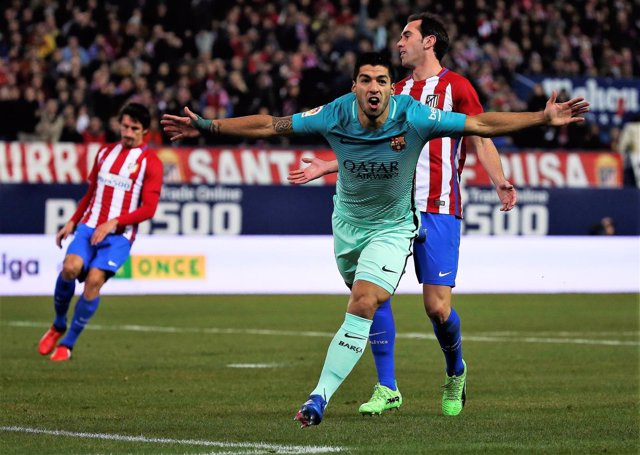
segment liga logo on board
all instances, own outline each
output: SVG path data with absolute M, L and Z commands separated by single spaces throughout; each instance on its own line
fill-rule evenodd
M 118 271 L 114 277 L 118 279 L 177 279 L 181 280 L 202 279 L 206 279 L 206 265 L 205 256 L 191 255 L 134 255 L 129 258 Z

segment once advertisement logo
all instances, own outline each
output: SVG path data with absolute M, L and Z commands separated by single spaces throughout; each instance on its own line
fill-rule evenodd
M 16 281 L 20 280 L 23 275 L 36 276 L 39 274 L 40 265 L 38 259 L 19 259 L 9 258 L 6 253 L 2 253 L 0 264 L 0 276 L 8 275 L 11 280 Z
M 175 255 L 134 255 L 129 258 L 118 271 L 114 278 L 127 279 L 206 279 L 206 267 L 205 256 Z

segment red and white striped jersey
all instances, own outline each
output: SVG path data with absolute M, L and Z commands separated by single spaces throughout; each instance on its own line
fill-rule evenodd
M 450 214 L 462 218 L 462 206 L 459 181 L 466 157 L 466 145 L 463 138 L 436 138 L 428 142 L 422 150 L 416 170 L 416 204 L 420 211 L 433 213 Z M 409 95 L 426 105 L 446 111 L 451 111 L 471 115 L 476 115 L 483 112 L 477 93 L 466 78 L 444 67 L 438 74 L 425 80 L 416 81 L 410 76 L 395 84 L 395 93 Z
M 81 222 L 93 228 L 113 218 L 118 218 L 118 227 L 115 233 L 124 235 L 133 243 L 138 223 L 151 218 L 156 210 L 162 185 L 163 167 L 158 157 L 144 145 L 134 148 L 126 148 L 120 143 L 103 146 L 97 154 L 93 168 L 89 177 L 90 186 L 71 220 L 76 223 Z

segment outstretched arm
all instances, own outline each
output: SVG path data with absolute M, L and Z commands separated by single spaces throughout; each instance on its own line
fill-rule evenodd
M 217 135 L 227 135 L 251 138 L 265 138 L 293 134 L 292 117 L 275 117 L 267 115 L 255 115 L 233 118 L 214 120 L 205 119 L 192 112 L 189 108 L 184 107 L 185 116 L 177 116 L 164 114 L 161 121 L 164 131 L 169 136 L 171 141 L 175 141 L 191 137 L 197 137 L 205 133 Z
M 575 98 L 563 103 L 555 103 L 558 94 L 554 91 L 547 102 L 545 110 L 540 112 L 494 112 L 484 113 L 471 117 L 467 117 L 464 130 L 464 135 L 476 135 L 484 137 L 492 137 L 512 133 L 526 128 L 545 125 L 556 126 L 561 126 L 584 121 L 583 115 L 589 111 L 589 103 L 584 101 L 584 98 Z
M 288 181 L 292 184 L 304 184 L 328 174 L 338 172 L 338 167 L 337 160 L 327 161 L 317 158 L 309 158 L 303 157 L 301 162 L 309 164 L 309 166 L 290 171 L 288 175 Z

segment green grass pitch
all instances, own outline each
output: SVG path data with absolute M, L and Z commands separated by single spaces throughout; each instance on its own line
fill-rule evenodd
M 369 398 L 376 379 L 370 348 L 330 402 L 321 425 L 301 430 L 292 417 L 316 384 L 329 342 L 344 318 L 347 296 L 103 296 L 98 312 L 78 342 L 70 362 L 59 364 L 37 354 L 37 342 L 52 320 L 51 298 L 0 298 L 0 452 L 4 454 L 303 454 L 326 453 L 382 454 L 564 454 L 638 453 L 640 449 L 640 306 L 638 294 L 604 295 L 460 295 L 453 298 L 463 324 L 464 356 L 469 368 L 467 406 L 461 415 L 450 419 L 439 414 L 444 361 L 418 296 L 398 296 L 393 300 L 398 333 L 396 344 L 398 381 L 405 400 L 400 411 L 367 418 L 357 414 L 358 405 Z

